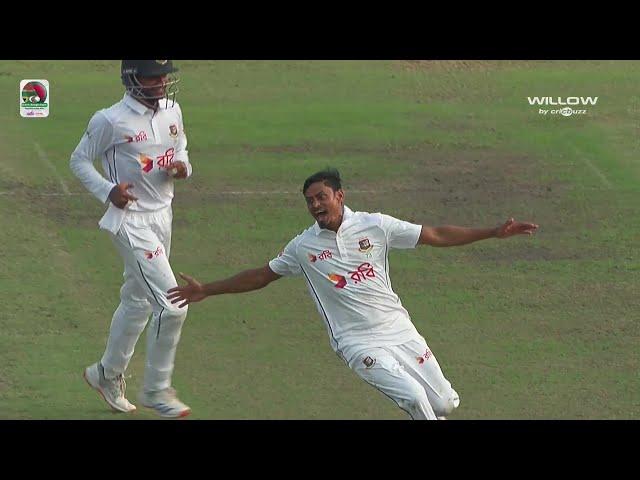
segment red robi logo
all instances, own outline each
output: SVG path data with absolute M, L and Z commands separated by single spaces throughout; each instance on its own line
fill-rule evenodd
M 149 260 L 150 260 L 163 254 L 163 250 L 161 246 L 157 246 L 159 247 L 153 252 L 147 251 L 145 251 L 145 257 Z
M 331 281 L 336 283 L 335 284 L 335 288 L 339 288 L 341 289 L 345 287 L 347 283 L 347 282 L 344 276 L 333 274 L 329 274 L 328 276 Z
M 153 159 L 150 158 L 142 154 L 141 154 L 139 158 L 139 162 L 141 165 L 142 169 L 145 173 L 149 173 L 153 168 Z
M 139 132 L 139 133 L 133 136 L 125 135 L 125 139 L 126 139 L 128 143 L 135 142 L 146 141 L 147 137 L 146 132 L 142 131 Z
M 428 348 L 423 355 L 416 357 L 417 360 L 419 364 L 422 364 L 432 356 L 432 353 Z
M 157 160 L 157 165 L 161 168 L 168 168 L 172 163 L 173 165 L 174 151 L 174 147 L 167 149 L 163 155 L 156 156 Z

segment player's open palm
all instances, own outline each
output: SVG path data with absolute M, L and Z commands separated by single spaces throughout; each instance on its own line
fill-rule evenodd
M 532 235 L 538 229 L 538 225 L 532 223 L 522 222 L 515 221 L 513 218 L 510 218 L 499 228 L 496 236 L 499 238 L 506 238 L 515 235 L 521 234 L 525 234 Z
M 195 279 L 187 275 L 180 272 L 180 276 L 188 283 L 186 285 L 173 287 L 169 290 L 167 298 L 174 304 L 182 302 L 179 306 L 181 308 L 190 303 L 198 302 L 206 298 L 202 284 Z

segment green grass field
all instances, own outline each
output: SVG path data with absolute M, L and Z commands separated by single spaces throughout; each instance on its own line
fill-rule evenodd
M 392 284 L 462 400 L 452 419 L 631 419 L 640 417 L 639 234 L 640 62 L 607 61 L 591 62 L 176 61 L 181 70 L 181 102 L 195 176 L 175 188 L 172 267 L 208 281 L 267 263 L 287 241 L 312 223 L 299 190 L 306 176 L 328 165 L 341 169 L 348 204 L 352 209 L 383 212 L 418 223 L 493 226 L 511 216 L 541 225 L 535 237 L 492 240 L 462 247 L 391 252 Z M 122 264 L 107 235 L 96 227 L 104 207 L 84 190 L 67 163 L 92 114 L 122 98 L 118 61 L 0 61 L 0 295 L 0 419 L 156 419 L 142 408 L 132 416 L 111 413 L 81 377 L 82 370 L 102 356 L 112 315 L 119 301 Z M 359 379 L 330 349 L 326 329 L 301 279 L 284 279 L 258 292 L 213 298 L 191 307 L 177 353 L 174 385 L 197 419 L 408 419 L 391 401 Z M 51 84 L 51 115 L 45 119 L 21 119 L 18 105 L 19 81 L 26 78 L 46 78 Z M 599 96 L 584 116 L 539 115 L 527 96 Z M 142 337 L 129 368 L 128 396 L 135 404 L 142 382 L 145 342 Z

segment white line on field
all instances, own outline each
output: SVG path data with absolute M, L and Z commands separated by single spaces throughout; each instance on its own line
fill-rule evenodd
M 583 158 L 585 162 L 591 169 L 602 181 L 605 186 L 610 189 L 612 188 L 612 185 L 600 169 L 597 168 L 588 158 L 584 157 Z
M 69 189 L 61 176 L 56 169 L 54 165 L 50 160 L 44 151 L 37 142 L 34 142 L 34 145 L 41 160 L 46 164 L 47 164 L 57 178 L 61 186 L 64 195 L 70 195 L 71 193 Z

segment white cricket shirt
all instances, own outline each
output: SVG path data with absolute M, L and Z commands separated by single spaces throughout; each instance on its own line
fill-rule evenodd
M 180 106 L 164 99 L 160 100 L 158 108 L 155 112 L 126 93 L 121 101 L 108 108 L 96 112 L 91 119 L 84 135 L 71 156 L 70 163 L 71 169 L 89 191 L 101 201 L 106 203 L 110 191 L 116 184 L 124 182 L 132 183 L 135 187 L 130 192 L 139 199 L 127 208 L 133 211 L 156 211 L 170 205 L 174 194 L 173 178 L 166 173 L 174 161 L 186 162 L 189 177 L 193 173 L 186 148 L 187 143 Z M 105 176 L 101 175 L 92 164 L 99 156 L 102 161 L 102 165 Z
M 326 322 L 332 348 L 347 362 L 364 346 L 380 346 L 401 344 L 415 337 L 417 333 L 408 313 L 392 288 L 389 274 L 388 253 L 391 248 L 403 249 L 414 248 L 417 244 L 422 227 L 381 213 L 354 212 L 344 205 L 342 224 L 337 233 L 320 227 L 316 223 L 289 242 L 281 254 L 268 263 L 272 271 L 282 276 L 303 275 L 320 314 Z

